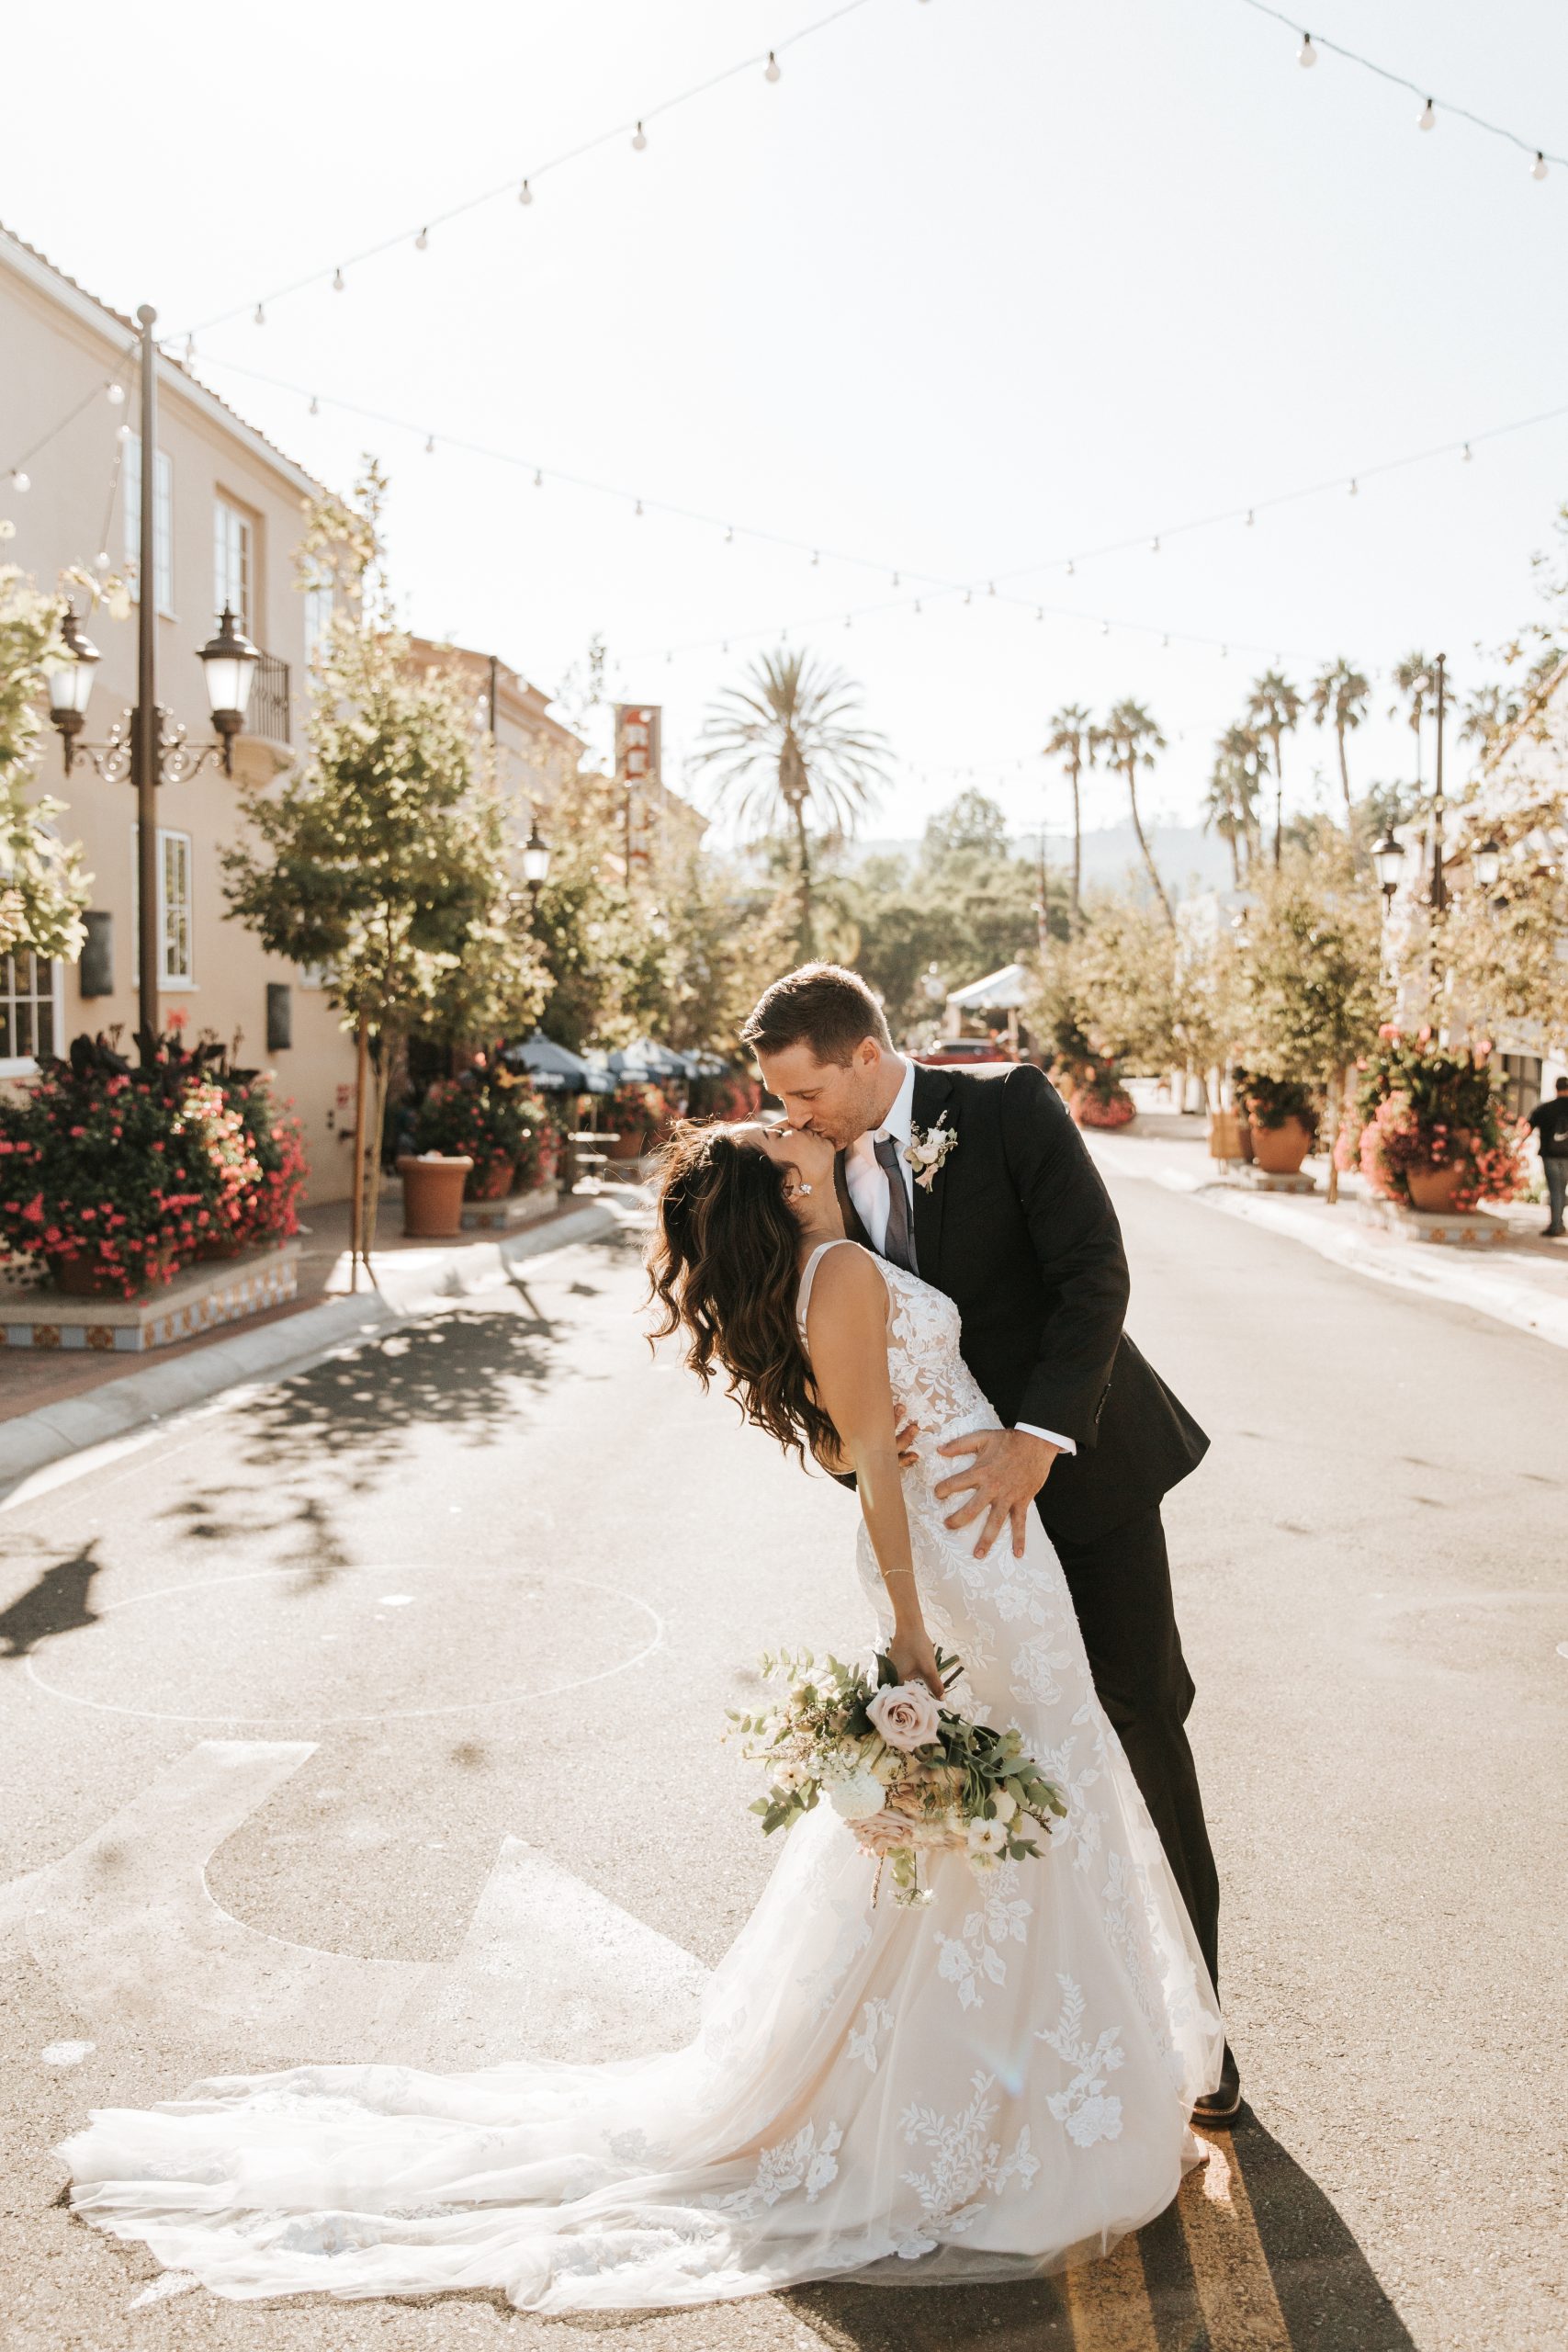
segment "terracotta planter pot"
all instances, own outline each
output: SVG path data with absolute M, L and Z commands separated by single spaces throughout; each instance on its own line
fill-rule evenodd
M 1279 1127 L 1250 1126 L 1251 1155 L 1257 1166 L 1266 1174 L 1291 1175 L 1299 1171 L 1313 1142 L 1313 1133 L 1304 1122 L 1292 1115 L 1287 1117 Z
M 1245 1162 L 1251 1163 L 1254 1158 L 1252 1132 L 1249 1123 L 1244 1118 L 1238 1120 L 1239 1158 Z
M 475 1163 L 467 1156 L 402 1156 L 396 1162 L 403 1184 L 405 1237 L 440 1239 L 459 1236 L 465 1182 Z
M 471 1201 L 493 1201 L 505 1198 L 512 1191 L 516 1171 L 516 1163 L 509 1158 L 498 1157 L 486 1162 L 475 1163 L 466 1183 L 465 1197 Z
M 1453 1211 L 1458 1192 L 1472 1172 L 1468 1160 L 1458 1160 L 1440 1166 L 1413 1166 L 1406 1170 L 1406 1178 L 1412 1204 L 1418 1211 L 1450 1213 Z

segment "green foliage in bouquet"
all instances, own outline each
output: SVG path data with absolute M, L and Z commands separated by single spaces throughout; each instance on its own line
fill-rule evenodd
M 730 1710 L 730 1724 L 769 1775 L 768 1792 L 752 1804 L 765 1835 L 790 1825 L 826 1797 L 867 1851 L 891 1863 L 897 1903 L 929 1900 L 919 1878 L 921 1851 L 961 1849 L 976 1871 L 1042 1853 L 1032 1831 L 1066 1814 L 1063 1795 L 1025 1753 L 1019 1731 L 999 1732 L 937 1702 L 923 1685 L 901 1685 L 890 1657 L 878 1653 L 875 1678 L 830 1656 L 818 1667 L 811 1652 L 768 1654 L 760 1661 L 762 1678 L 787 1686 L 783 1702 L 752 1716 Z M 963 1671 L 959 1659 L 938 1651 L 945 1691 Z

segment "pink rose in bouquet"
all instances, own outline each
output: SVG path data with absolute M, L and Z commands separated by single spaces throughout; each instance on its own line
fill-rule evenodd
M 904 1683 L 882 1687 L 867 1703 L 865 1711 L 872 1724 L 888 1746 L 909 1754 L 937 1739 L 941 1724 L 941 1708 L 937 1699 L 923 1683 Z

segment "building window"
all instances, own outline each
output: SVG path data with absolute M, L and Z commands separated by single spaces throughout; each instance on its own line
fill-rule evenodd
M 156 452 L 156 479 L 154 521 L 155 606 L 160 613 L 172 616 L 174 607 L 172 567 L 172 468 L 168 454 L 161 449 Z M 125 545 L 127 564 L 134 585 L 140 550 L 142 484 L 142 458 L 141 436 L 132 433 L 126 443 L 125 468 Z
M 1543 1065 L 1540 1057 L 1518 1054 L 1504 1054 L 1502 1057 L 1504 1104 L 1508 1116 L 1515 1119 L 1527 1115 L 1542 1094 Z
M 192 904 L 192 840 L 186 832 L 158 829 L 159 933 L 162 944 L 160 972 L 163 984 L 175 988 L 194 988 Z M 135 827 L 131 831 L 132 901 L 136 918 L 133 930 L 133 959 L 140 956 L 140 874 Z
M 335 605 L 334 591 L 329 583 L 310 586 L 304 593 L 304 644 L 307 667 L 312 666 L 325 646 Z
M 252 633 L 254 586 L 254 542 L 252 519 L 242 510 L 220 495 L 214 503 L 214 618 L 219 619 L 225 608 L 231 609 L 243 634 Z
M 38 1057 L 55 1054 L 60 1032 L 59 1003 L 62 968 L 58 963 L 38 957 L 28 951 L 0 956 L 0 1074 L 15 1075 L 30 1069 Z

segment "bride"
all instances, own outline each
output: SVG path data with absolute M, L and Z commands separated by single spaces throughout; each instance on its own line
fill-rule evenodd
M 936 1644 L 964 1661 L 952 1702 L 1002 1727 L 1012 1724 L 1068 1804 L 1040 1859 L 999 1861 L 979 1877 L 959 1851 L 928 1857 L 928 1900 L 917 1908 L 873 1899 L 877 1866 L 826 1803 L 796 1823 L 759 1905 L 713 1977 L 697 2041 L 675 2052 L 602 2066 L 514 2061 L 451 2075 L 386 2065 L 323 2065 L 208 2081 L 155 2109 L 100 2110 L 63 2149 L 75 2211 L 227 2297 L 419 2295 L 479 2288 L 540 2312 L 694 2304 L 828 2278 L 909 2283 L 1027 2277 L 1096 2256 L 1164 2211 L 1200 2150 L 1187 2119 L 1219 2075 L 1223 2030 L 1197 1942 L 1122 1750 L 1097 1700 L 1060 1565 L 1033 1510 L 1021 1555 L 1004 1543 L 984 1556 L 945 1523 L 937 1443 L 998 1425 L 960 1355 L 957 1311 L 942 1294 L 844 1238 L 829 1144 L 809 1133 L 721 1126 L 679 1129 L 664 1158 L 651 1265 L 656 1295 L 705 1385 L 716 1370 L 750 1419 L 783 1444 L 855 1473 L 863 1517 L 857 1563 L 876 1637 L 902 1676 L 938 1688 Z M 899 1428 L 913 1423 L 919 1438 L 901 1460 Z

